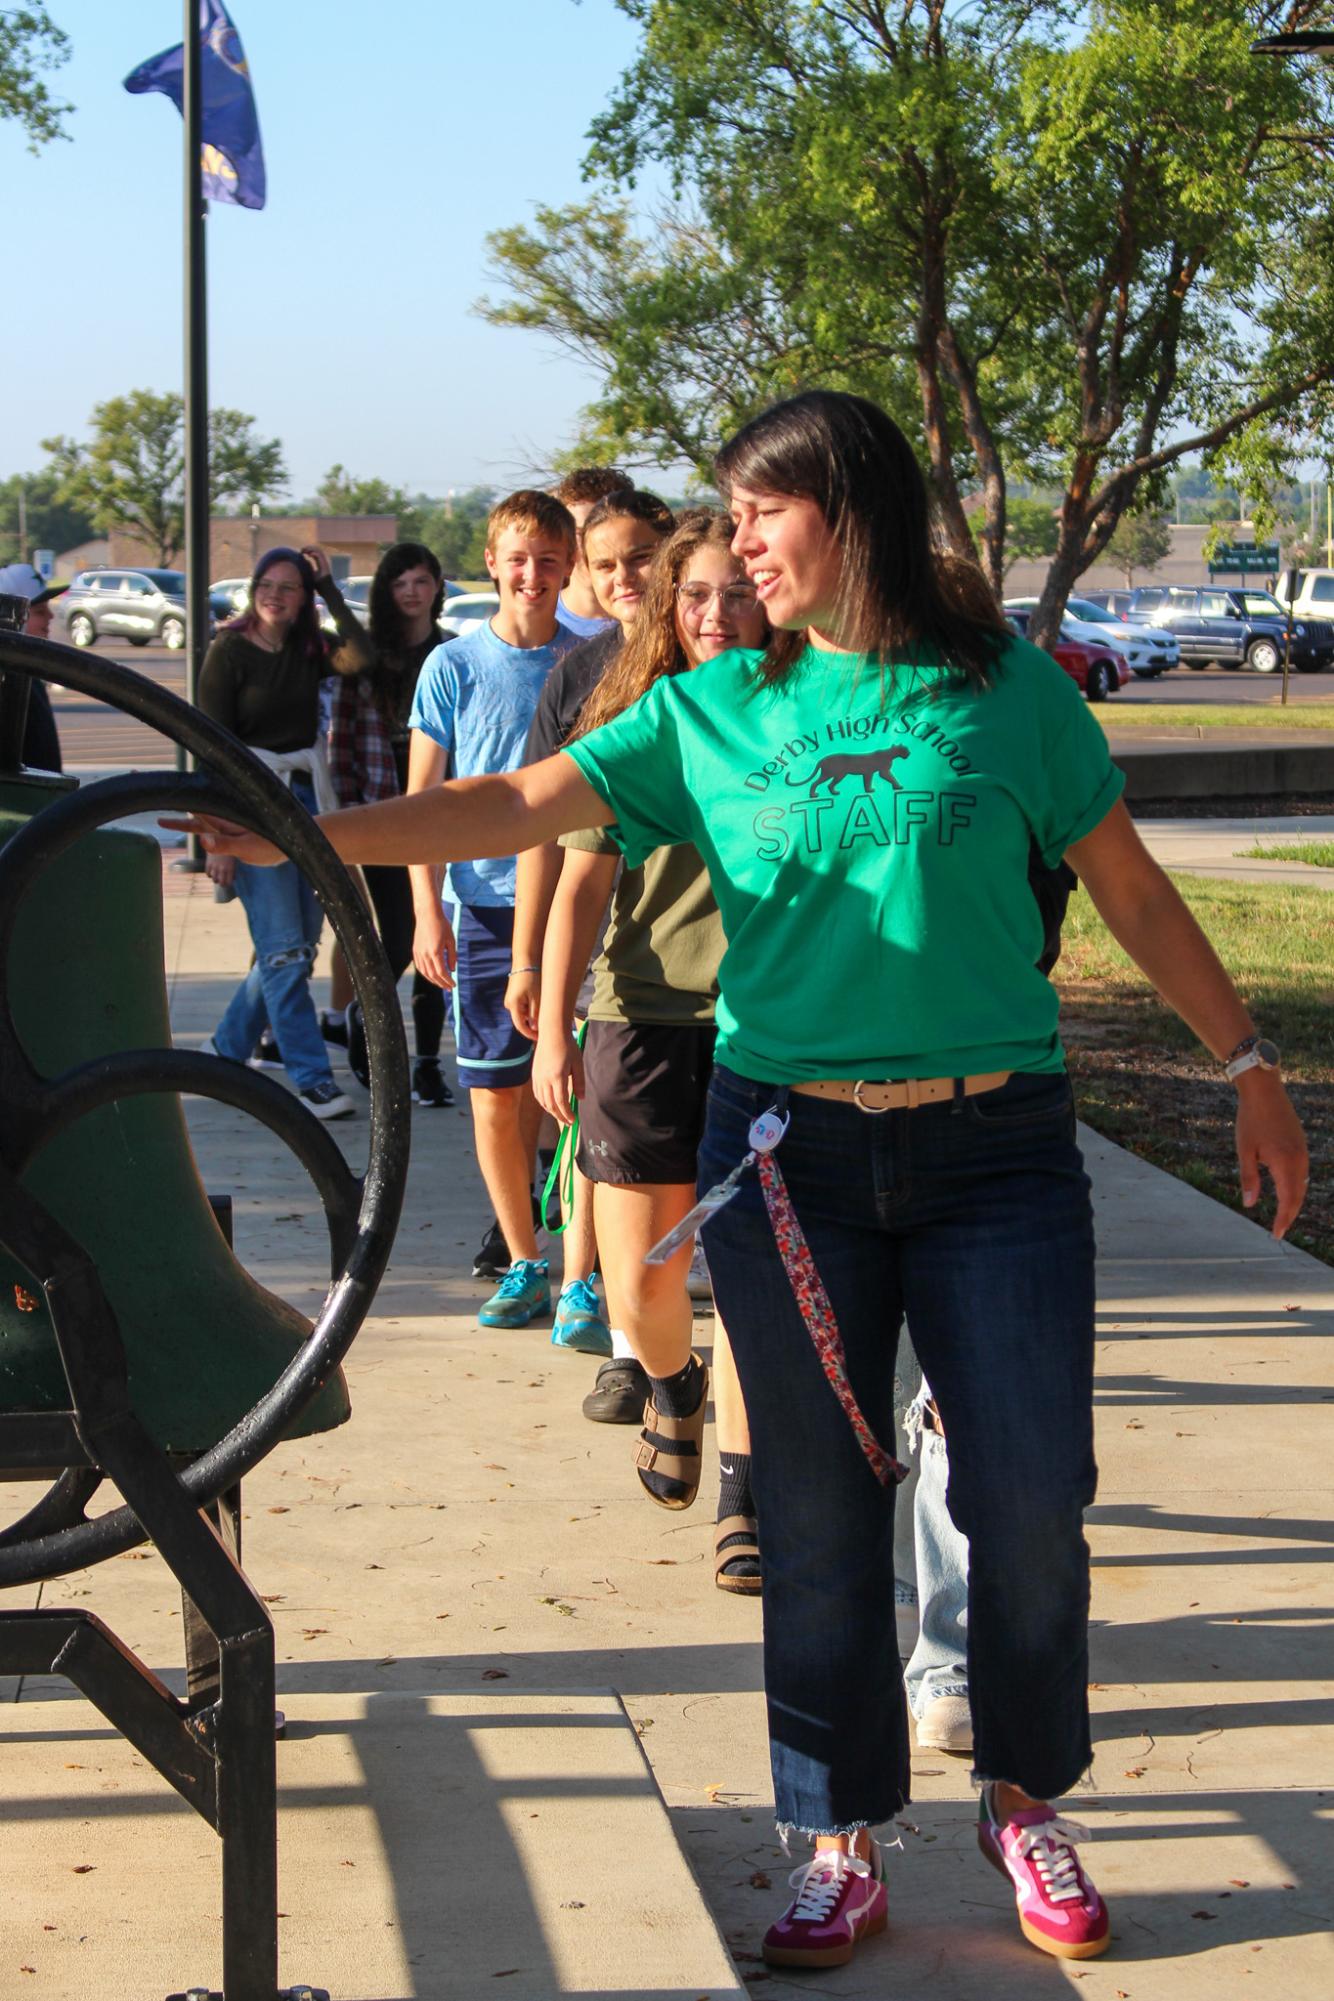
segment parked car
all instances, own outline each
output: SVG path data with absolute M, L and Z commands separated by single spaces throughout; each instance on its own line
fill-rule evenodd
M 1287 619 L 1285 608 L 1267 590 L 1152 586 L 1136 590 L 1130 612 L 1132 623 L 1144 622 L 1177 634 L 1183 663 L 1197 669 L 1215 661 L 1230 669 L 1246 666 L 1266 674 L 1283 666 Z M 1334 655 L 1334 636 L 1298 620 L 1292 626 L 1292 665 L 1302 672 L 1320 671 Z
M 1067 603 L 1067 614 L 1082 624 L 1113 627 L 1113 631 L 1105 636 L 1114 644 L 1118 631 L 1124 634 L 1129 623 L 1123 611 L 1104 602 L 1104 596 L 1119 596 L 1128 599 L 1131 593 L 1104 594 L 1072 596 Z M 1163 672 L 1178 667 L 1180 659 L 1179 641 L 1174 633 L 1149 625 L 1138 625 L 1134 632 L 1135 643 L 1147 642 L 1153 651 L 1153 666 L 1133 669 L 1142 678 L 1155 678 Z
M 441 623 L 459 638 L 492 618 L 499 609 L 499 596 L 493 592 L 472 592 L 446 597 L 441 614 Z
M 249 602 L 250 577 L 222 578 L 210 584 L 210 598 L 215 606 L 215 616 L 221 619 L 237 616 L 247 609 Z M 223 605 L 225 609 L 217 609 Z
M 1327 640 L 1334 644 L 1334 569 L 1323 568 L 1281 570 L 1275 585 L 1274 595 L 1280 601 L 1286 616 L 1290 599 L 1292 616 L 1306 624 L 1319 641 Z
M 1133 589 L 1123 590 L 1088 590 L 1080 593 L 1084 600 L 1116 613 L 1118 617 L 1125 618 L 1133 597 Z
M 1088 643 L 1068 633 L 1063 620 L 1060 639 L 1051 650 L 1052 655 L 1083 691 L 1090 702 L 1102 701 L 1109 694 L 1116 692 L 1132 678 L 1132 671 L 1124 655 L 1112 648 Z M 1018 608 L 1006 607 L 1006 615 L 1014 630 L 1026 638 L 1031 611 L 1022 606 Z
M 1100 610 L 1093 621 L 1081 620 L 1070 605 L 1062 619 L 1062 636 L 1081 641 L 1103 651 L 1109 649 L 1124 657 L 1132 672 L 1149 679 L 1162 672 L 1166 663 L 1161 652 L 1146 635 L 1114 618 L 1108 620 Z M 1021 609 L 1031 614 L 1040 600 L 1033 596 L 1004 601 L 1006 613 Z
M 185 575 L 179 570 L 107 568 L 80 572 L 60 603 L 60 614 L 70 641 L 77 646 L 90 646 L 103 634 L 128 640 L 131 644 L 145 646 L 155 641 L 175 651 L 184 646 L 186 634 Z

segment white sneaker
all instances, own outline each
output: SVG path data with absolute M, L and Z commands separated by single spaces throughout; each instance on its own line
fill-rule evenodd
M 712 1301 L 712 1286 L 701 1238 L 696 1234 L 687 1280 L 687 1293 L 693 1300 Z
M 331 1079 L 302 1090 L 299 1094 L 301 1102 L 318 1118 L 325 1122 L 353 1115 L 356 1110 L 355 1102 L 340 1090 Z
M 970 1755 L 973 1748 L 973 1732 L 970 1706 L 966 1695 L 942 1695 L 931 1701 L 915 1728 L 918 1749 L 937 1751 L 952 1755 Z

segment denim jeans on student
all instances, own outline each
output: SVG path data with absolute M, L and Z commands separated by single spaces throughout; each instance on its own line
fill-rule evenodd
M 269 869 L 238 862 L 234 884 L 247 916 L 256 961 L 234 995 L 213 1037 L 220 1054 L 238 1061 L 247 1061 L 266 1023 L 271 1026 L 287 1072 L 300 1090 L 333 1078 L 311 993 L 310 982 L 324 915 L 313 890 L 293 863 L 285 862 Z M 298 781 L 292 788 L 297 799 L 311 811 L 313 793 Z
M 1093 1238 L 1089 1186 L 1076 1143 L 1068 1078 L 1020 1074 L 985 1096 L 869 1116 L 852 1104 L 793 1094 L 778 1160 L 841 1329 L 852 1387 L 877 1439 L 893 1440 L 894 1349 L 905 1312 L 950 1443 L 952 1516 L 970 1543 L 968 1666 L 978 1777 L 1011 1782 L 1042 1799 L 1073 1787 L 1090 1760 L 1087 1696 L 1088 1553 L 1081 1519 L 1097 1484 L 1092 1442 Z M 778 1823 L 810 1832 L 837 1833 L 891 1818 L 909 1796 L 908 1732 L 894 1630 L 893 1489 L 878 1484 L 824 1373 L 782 1266 L 755 1173 L 703 1229 L 719 1314 L 729 1329 L 751 1424 L 753 1485 L 763 1541 L 766 1692 Z M 700 1161 L 701 1188 L 719 1180 L 746 1152 L 748 1122 L 773 1102 L 774 1089 L 716 1069 Z

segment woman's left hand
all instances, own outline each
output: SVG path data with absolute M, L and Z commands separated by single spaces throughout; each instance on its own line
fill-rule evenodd
M 1275 1187 L 1276 1210 L 1270 1233 L 1278 1240 L 1284 1236 L 1301 1209 L 1308 1183 L 1309 1159 L 1305 1134 L 1281 1081 L 1275 1073 L 1255 1069 L 1237 1079 L 1236 1141 L 1244 1206 L 1253 1208 L 1261 1192 L 1261 1167 L 1267 1169 Z
M 303 561 L 310 567 L 317 587 L 332 575 L 330 558 L 321 545 L 305 545 L 299 551 Z

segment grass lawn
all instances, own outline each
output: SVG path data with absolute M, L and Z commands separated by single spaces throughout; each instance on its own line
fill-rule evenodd
M 1204 730 L 1231 728 L 1306 730 L 1334 732 L 1334 698 L 1319 702 L 1290 700 L 1287 706 L 1280 705 L 1277 690 L 1270 701 L 1240 704 L 1176 704 L 1148 702 L 1122 707 L 1116 697 L 1094 706 L 1094 713 L 1105 728 L 1186 728 Z
M 1308 842 L 1262 842 L 1244 852 L 1244 858 L 1288 860 L 1304 863 L 1315 867 L 1334 869 L 1334 840 L 1312 840 Z
M 1065 1040 L 1080 1116 L 1104 1135 L 1240 1210 L 1233 1132 L 1234 1093 L 1213 1058 L 1153 992 L 1108 933 L 1082 891 L 1072 898 L 1055 979 L 1062 996 Z M 1289 884 L 1242 884 L 1180 875 L 1176 884 L 1227 966 L 1263 1031 L 1279 1044 L 1290 1092 L 1306 1129 L 1312 1157 L 1310 1191 L 1290 1240 L 1334 1265 L 1334 907 L 1326 891 Z M 1261 1224 L 1272 1218 L 1272 1199 L 1266 1190 L 1256 1213 Z

